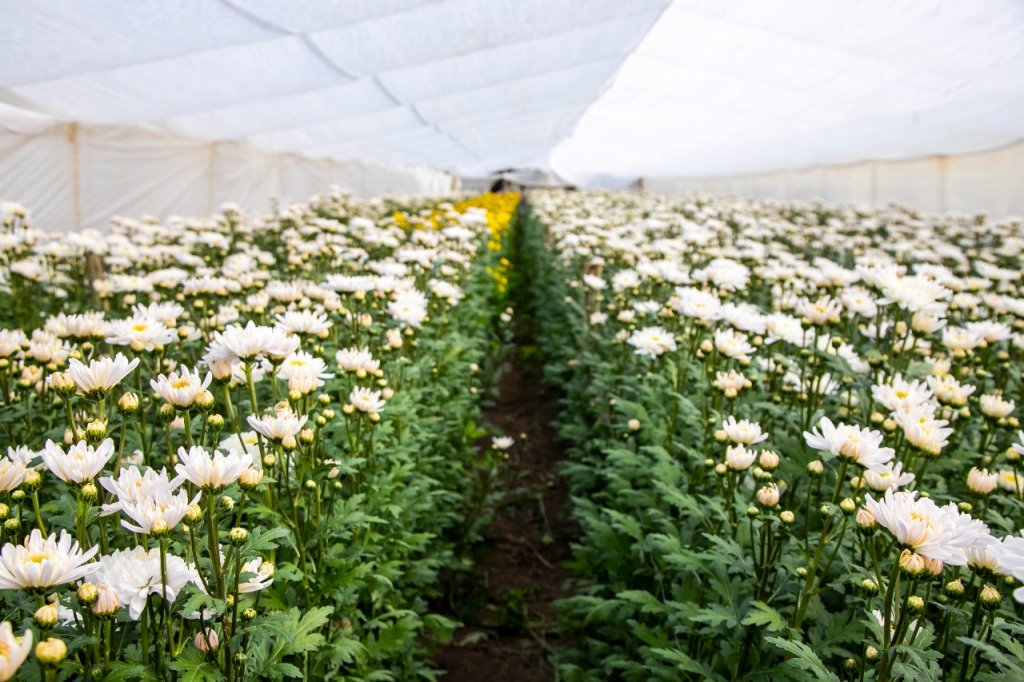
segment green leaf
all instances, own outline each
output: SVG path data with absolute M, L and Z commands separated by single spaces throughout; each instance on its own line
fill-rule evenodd
M 763 626 L 769 632 L 781 632 L 787 630 L 787 625 L 785 620 L 777 610 L 765 603 L 760 601 L 753 601 L 751 604 L 752 609 L 740 624 L 745 625 Z
M 839 682 L 839 678 L 825 666 L 812 649 L 800 641 L 785 639 L 777 637 L 768 637 L 764 640 L 789 653 L 792 657 L 786 660 L 785 665 L 813 674 L 806 679 L 811 680 L 827 680 L 831 682 Z

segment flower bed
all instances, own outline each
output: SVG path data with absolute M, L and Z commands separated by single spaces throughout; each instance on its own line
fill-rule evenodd
M 1024 577 L 1024 504 L 1016 400 L 1020 400 L 1024 313 L 1020 284 L 1021 225 L 978 217 L 922 216 L 906 209 L 867 210 L 719 200 L 669 200 L 632 195 L 534 193 L 523 246 L 549 382 L 564 394 L 560 434 L 576 446 L 566 469 L 583 535 L 575 551 L 581 592 L 561 605 L 576 645 L 560 656 L 563 680 L 810 679 L 1024 679 L 1019 583 Z
M 507 335 L 500 314 L 507 280 L 503 246 L 518 197 L 486 195 L 458 203 L 357 201 L 333 194 L 304 205 L 282 206 L 273 216 L 245 216 L 233 205 L 204 220 L 116 221 L 109 233 L 49 235 L 31 229 L 20 206 L 3 205 L 3 296 L 0 302 L 0 430 L 8 447 L 0 462 L 2 536 L 0 590 L 6 620 L 0 627 L 0 678 L 121 679 L 412 679 L 433 677 L 424 659 L 424 633 L 443 638 L 455 625 L 427 608 L 438 571 L 463 561 L 453 549 L 486 523 L 487 486 L 495 460 L 475 454 L 477 401 Z

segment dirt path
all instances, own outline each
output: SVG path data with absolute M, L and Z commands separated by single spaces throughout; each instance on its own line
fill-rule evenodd
M 485 414 L 485 421 L 518 441 L 503 471 L 501 486 L 506 498 L 485 534 L 485 540 L 474 552 L 475 568 L 472 574 L 453 577 L 451 602 L 455 617 L 466 624 L 450 644 L 442 648 L 434 660 L 444 672 L 443 682 L 527 682 L 555 680 L 553 667 L 548 660 L 549 650 L 558 644 L 557 615 L 552 602 L 568 595 L 569 570 L 561 565 L 571 558 L 570 540 L 569 497 L 565 484 L 555 475 L 555 469 L 564 453 L 549 422 L 553 401 L 543 394 L 539 363 L 523 359 L 518 346 L 513 360 L 503 374 L 496 404 Z

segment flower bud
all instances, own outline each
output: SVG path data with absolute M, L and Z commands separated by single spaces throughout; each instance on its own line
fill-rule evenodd
M 225 420 L 223 416 L 219 414 L 211 414 L 207 420 L 208 425 L 215 433 L 221 430 L 225 424 Z
M 135 393 L 129 392 L 122 395 L 118 402 L 118 406 L 121 411 L 126 414 L 133 414 L 138 411 L 139 405 L 139 398 Z
M 983 606 L 990 609 L 998 608 L 1001 601 L 1001 595 L 997 589 L 991 585 L 986 585 L 980 592 L 979 598 Z
M 79 602 L 84 605 L 88 605 L 92 604 L 97 600 L 99 593 L 97 586 L 90 582 L 86 582 L 79 586 L 76 594 Z
M 297 442 L 294 436 L 290 435 L 286 435 L 281 442 L 282 447 L 286 450 L 294 450 L 297 446 Z
M 794 512 L 789 510 L 784 510 L 779 515 L 780 520 L 787 525 L 795 522 L 795 516 Z
M 241 612 L 241 615 L 244 620 L 251 620 L 255 618 L 258 614 L 255 608 L 250 607 L 245 609 Z
M 158 519 L 151 524 L 150 533 L 157 538 L 161 538 L 169 536 L 171 532 L 171 529 L 167 522 L 162 519 Z
M 772 471 L 777 468 L 780 462 L 780 458 L 778 454 L 771 450 L 762 450 L 759 455 L 758 461 L 762 468 L 768 471 Z
M 45 630 L 54 627 L 58 621 L 58 604 L 50 602 L 40 607 L 34 612 L 34 620 L 38 627 Z
M 19 503 L 23 502 L 26 496 L 26 491 L 21 489 L 16 489 L 11 493 L 10 497 L 13 502 Z
M 93 614 L 101 618 L 110 618 L 116 615 L 120 607 L 120 600 L 116 590 L 104 583 L 97 585 L 98 593 L 98 597 L 92 607 Z
M 915 577 L 923 575 L 926 571 L 926 569 L 924 557 L 907 549 L 904 549 L 899 559 L 899 564 L 902 571 L 906 574 Z
M 69 372 L 63 371 L 49 375 L 47 380 L 49 384 L 58 395 L 64 398 L 74 395 L 77 390 L 77 387 Z
M 274 467 L 276 463 L 276 455 L 272 453 L 267 453 L 262 460 L 264 467 L 269 469 Z
M 198 522 L 202 518 L 203 512 L 202 508 L 197 504 L 192 504 L 188 506 L 185 514 L 185 518 L 189 523 L 194 524 Z
M 771 508 L 777 506 L 779 502 L 780 494 L 777 484 L 771 483 L 757 490 L 756 496 L 757 502 L 761 505 L 767 508 Z
M 95 484 L 90 481 L 81 486 L 79 490 L 79 498 L 86 503 L 90 504 L 96 501 L 98 497 L 98 490 Z
M 0 503 L 0 520 L 7 519 L 10 513 L 10 509 L 8 505 L 4 503 Z
M 857 512 L 855 519 L 859 530 L 866 534 L 870 534 L 877 530 L 878 525 L 876 516 L 871 510 L 865 507 L 861 507 Z
M 94 445 L 99 443 L 107 437 L 108 429 L 106 422 L 99 420 L 93 420 L 87 425 L 85 435 L 88 442 Z
M 640 430 L 641 424 L 638 419 L 633 418 L 633 419 L 628 420 L 627 424 L 627 428 L 631 431 L 635 432 Z
M 38 661 L 44 666 L 55 666 L 62 662 L 65 658 L 67 653 L 67 646 L 62 640 L 52 637 L 37 643 L 35 650 L 35 654 Z
M 40 488 L 42 481 L 42 477 L 39 471 L 33 470 L 29 470 L 26 474 L 21 487 L 28 492 L 34 492 Z
M 239 485 L 243 490 L 252 490 L 258 487 L 263 477 L 263 473 L 260 469 L 250 468 L 243 471 L 238 479 Z
M 216 631 L 208 627 L 207 629 L 197 632 L 193 640 L 194 646 L 200 651 L 204 653 L 209 653 L 216 652 L 219 648 L 219 637 Z
M 810 475 L 815 476 L 821 476 L 824 472 L 824 465 L 821 460 L 813 460 L 807 464 L 807 470 Z
M 861 586 L 862 590 L 866 593 L 870 595 L 876 595 L 879 591 L 879 587 L 876 581 L 872 579 L 868 578 L 862 581 Z
M 749 506 L 746 513 L 748 517 L 753 518 L 760 514 L 760 510 L 755 506 Z
M 912 613 L 919 614 L 924 612 L 925 608 L 925 603 L 922 597 L 916 595 L 912 595 L 907 598 L 906 607 Z
M 851 514 L 855 512 L 857 508 L 856 504 L 854 500 L 850 498 L 845 498 L 840 501 L 839 506 L 842 511 L 847 515 Z
M 17 532 L 20 527 L 20 519 L 16 517 L 5 519 L 4 524 L 4 530 L 8 532 Z
M 944 592 L 951 597 L 961 597 L 965 592 L 965 588 L 960 578 L 947 582 L 944 587 Z
M 226 513 L 230 512 L 234 509 L 235 501 L 232 497 L 226 495 L 218 498 L 218 508 L 220 512 Z
M 315 491 L 317 488 L 317 484 L 315 480 L 309 479 L 304 482 L 305 488 L 310 491 Z
M 211 410 L 215 403 L 214 395 L 208 390 L 204 390 L 196 395 L 194 404 L 199 410 L 206 411 Z
M 865 648 L 865 657 L 867 661 L 873 662 L 878 660 L 880 656 L 880 653 L 876 647 L 870 645 Z
M 300 431 L 299 436 L 299 441 L 305 445 L 309 445 L 315 442 L 316 436 L 315 432 L 312 429 L 306 428 Z
M 245 528 L 239 527 L 235 527 L 230 529 L 228 534 L 229 540 L 233 545 L 238 546 L 245 544 L 249 537 L 249 533 Z
M 168 403 L 162 403 L 158 410 L 158 415 L 159 421 L 163 424 L 169 424 L 175 420 L 175 410 L 174 406 Z

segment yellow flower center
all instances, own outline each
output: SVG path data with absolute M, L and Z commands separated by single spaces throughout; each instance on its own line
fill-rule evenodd
M 180 389 L 188 387 L 191 383 L 189 379 L 182 378 L 171 382 L 171 386 L 175 389 Z

